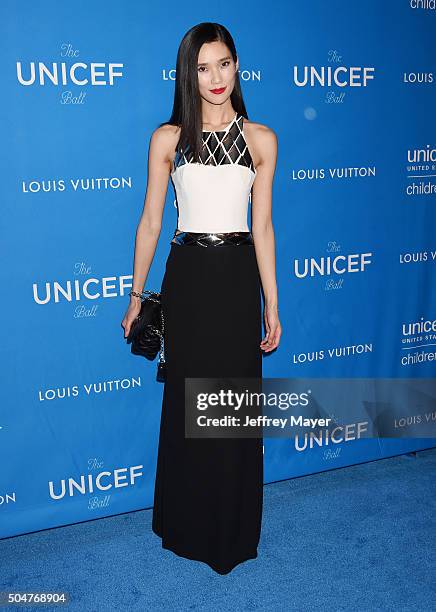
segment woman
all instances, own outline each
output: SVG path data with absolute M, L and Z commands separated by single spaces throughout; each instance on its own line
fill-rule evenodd
M 169 176 L 174 184 L 178 207 L 178 223 L 171 244 L 161 289 L 161 298 L 165 327 L 166 378 L 163 397 L 152 526 L 153 531 L 162 538 L 162 546 L 183 557 L 204 562 L 221 575 L 228 573 L 239 563 L 256 557 L 261 525 L 263 482 L 263 438 L 191 438 L 185 436 L 184 385 L 185 377 L 262 377 L 262 352 L 269 353 L 278 346 L 281 334 L 275 273 L 275 245 L 271 214 L 272 185 L 277 155 L 277 141 L 274 132 L 266 126 L 248 121 L 239 81 L 239 63 L 232 37 L 224 26 L 214 23 L 202 23 L 187 31 L 178 50 L 174 106 L 171 118 L 153 132 L 150 145 L 147 192 L 143 211 L 136 235 L 133 287 L 129 307 L 122 323 L 126 338 L 140 309 L 140 298 L 158 241 Z M 248 200 L 252 191 L 252 233 L 247 226 Z M 266 335 L 262 340 L 261 287 L 264 293 L 264 320 Z

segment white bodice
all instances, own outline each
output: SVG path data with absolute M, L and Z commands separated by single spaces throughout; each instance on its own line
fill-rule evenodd
M 201 153 L 201 162 L 191 162 L 183 153 L 175 158 L 171 175 L 175 189 L 178 212 L 178 222 L 177 229 L 181 231 L 202 232 L 208 233 L 219 232 L 249 231 L 247 222 L 248 204 L 252 187 L 256 174 L 251 156 L 245 141 L 243 130 L 243 116 L 236 113 L 231 123 L 222 131 L 203 132 L 203 149 Z

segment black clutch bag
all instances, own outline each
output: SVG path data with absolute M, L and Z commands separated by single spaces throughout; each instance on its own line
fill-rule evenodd
M 161 382 L 165 381 L 164 333 L 164 320 L 160 293 L 146 290 L 141 293 L 141 308 L 139 314 L 133 322 L 128 336 L 126 340 L 127 344 L 131 344 L 131 353 L 142 356 L 149 360 L 154 360 L 159 352 L 159 357 L 157 375 L 157 381 Z

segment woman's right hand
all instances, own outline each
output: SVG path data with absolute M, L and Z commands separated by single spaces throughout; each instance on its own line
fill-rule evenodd
M 124 337 L 127 338 L 130 332 L 133 321 L 135 320 L 139 313 L 141 308 L 141 300 L 139 297 L 131 296 L 131 300 L 129 306 L 123 319 L 121 324 L 124 329 Z

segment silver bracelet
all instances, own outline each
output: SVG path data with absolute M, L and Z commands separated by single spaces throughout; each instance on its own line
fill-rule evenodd
M 132 289 L 129 293 L 129 295 L 132 295 L 137 297 L 142 298 L 142 294 L 137 292 L 133 290 Z

